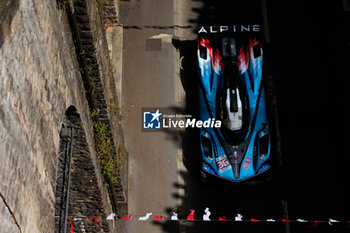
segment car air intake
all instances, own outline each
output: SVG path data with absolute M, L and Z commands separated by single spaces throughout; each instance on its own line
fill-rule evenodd
M 211 140 L 208 138 L 202 135 L 201 138 L 203 150 L 205 156 L 211 159 L 213 158 L 212 149 Z
M 262 155 L 264 154 L 265 156 L 268 152 L 269 142 L 269 134 L 265 134 L 264 136 L 259 139 L 259 154 Z

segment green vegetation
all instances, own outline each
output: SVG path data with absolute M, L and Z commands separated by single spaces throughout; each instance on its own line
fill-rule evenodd
M 98 120 L 98 116 L 100 112 L 100 109 L 90 109 L 90 116 L 93 121 L 93 126 L 95 134 L 96 151 L 98 156 L 100 160 L 100 166 L 102 174 L 108 178 L 113 184 L 118 184 L 119 173 L 119 169 L 122 165 L 127 152 L 123 143 L 120 143 L 118 149 L 118 155 L 116 155 L 113 145 L 112 138 L 113 138 L 110 130 L 108 124 L 102 122 Z
M 74 30 L 73 35 L 77 44 L 77 51 L 80 69 L 80 74 L 81 74 L 90 111 L 90 116 L 92 121 L 94 133 L 96 152 L 99 159 L 101 172 L 105 179 L 105 185 L 109 184 L 112 185 L 118 184 L 120 167 L 125 153 L 124 145 L 115 145 L 113 139 L 110 123 L 105 119 L 110 117 L 105 114 L 105 109 L 99 109 L 104 108 L 104 104 L 99 101 L 104 94 L 102 78 L 106 76 L 109 77 L 111 76 L 107 73 L 100 74 L 100 68 L 96 61 L 97 59 L 93 59 L 96 52 L 92 46 L 93 45 L 84 45 L 80 37 L 81 32 L 78 26 L 74 14 L 72 17 L 73 21 L 72 23 Z M 95 21 L 90 23 L 92 30 L 94 40 L 98 42 L 101 38 L 102 17 L 96 17 Z M 108 109 L 108 113 L 113 113 L 118 117 L 120 114 L 120 108 L 114 103 L 117 103 L 115 98 L 113 97 L 114 101 L 109 104 Z M 105 0 L 96 0 L 98 13 L 102 16 L 103 14 L 105 4 Z M 103 56 L 109 56 L 109 51 L 106 49 L 102 55 Z M 67 2 L 71 2 L 71 0 L 60 0 L 62 3 Z M 110 79 L 110 86 L 113 81 L 113 76 Z M 107 66 L 107 70 L 112 68 Z M 112 93 L 116 90 L 112 89 Z
M 99 113 L 99 109 L 94 109 L 90 111 L 90 115 L 93 120 L 93 126 L 95 134 L 96 147 L 96 151 L 98 156 L 100 160 L 101 171 L 104 176 L 107 176 L 112 183 L 116 184 L 118 183 L 119 169 L 118 156 L 115 154 L 112 142 L 111 132 L 107 124 L 97 120 L 94 120 Z
M 123 163 L 124 159 L 125 158 L 127 153 L 125 147 L 125 145 L 121 143 L 119 146 L 118 151 L 118 158 L 117 162 L 119 167 L 121 167 Z
M 94 129 L 96 133 L 95 135 L 96 143 L 96 151 L 100 159 L 101 170 L 102 170 L 103 175 L 107 176 L 112 182 L 116 184 L 118 181 L 118 174 L 119 176 L 118 169 L 119 171 L 117 157 L 113 152 L 113 148 L 111 140 L 111 133 L 107 126 L 108 125 L 101 122 L 94 122 Z
M 96 3 L 96 4 L 100 18 L 101 17 L 102 19 L 105 13 L 105 0 L 97 0 Z

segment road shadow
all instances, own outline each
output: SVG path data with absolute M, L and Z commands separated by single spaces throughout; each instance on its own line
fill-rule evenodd
M 167 206 L 164 211 L 169 213 L 169 220 L 173 211 L 178 214 L 178 218 L 183 220 L 187 218 L 191 209 L 195 210 L 195 219 L 201 220 L 204 213 L 204 209 L 208 206 L 212 214 L 210 218 L 217 220 L 224 215 L 228 219 L 233 219 L 239 213 L 247 217 L 263 218 L 268 216 L 277 218 L 282 216 L 280 212 L 276 213 L 276 209 L 280 210 L 280 196 L 273 194 L 276 190 L 276 186 L 242 187 L 230 186 L 213 183 L 209 185 L 204 185 L 200 183 L 200 152 L 199 131 L 195 128 L 188 128 L 183 131 L 177 131 L 175 130 L 166 132 L 173 140 L 180 140 L 181 144 L 183 163 L 185 170 L 179 171 L 181 179 L 184 183 L 173 183 L 174 187 L 178 192 L 173 193 L 172 197 L 178 200 L 181 206 Z M 177 39 L 173 39 L 172 44 L 179 52 L 181 59 L 181 64 L 180 77 L 182 86 L 186 94 L 184 108 L 171 107 L 175 112 L 189 114 L 198 119 L 198 105 L 199 77 L 197 61 L 197 40 L 190 40 L 182 41 Z M 162 228 L 163 232 L 179 232 L 181 229 L 188 233 L 195 232 L 217 232 L 229 229 L 236 230 L 246 230 L 250 232 L 264 232 L 268 230 L 271 232 L 282 232 L 284 228 L 284 224 L 251 224 L 244 222 L 238 224 L 235 222 L 220 222 L 215 221 L 211 222 L 196 221 L 192 222 L 182 221 L 178 222 L 170 221 L 154 221 L 153 223 Z M 200 25 L 210 25 L 205 16 L 211 17 L 211 15 L 222 16 L 220 12 L 224 7 L 226 13 L 231 12 L 230 10 L 225 8 L 224 2 L 216 1 L 203 1 L 203 9 L 191 9 L 200 13 L 198 19 L 194 19 L 188 22 Z M 238 8 L 244 8 L 238 2 L 232 12 L 239 12 Z M 216 25 L 223 21 L 223 18 L 215 18 Z M 272 201 L 274 204 L 274 208 L 268 208 Z M 252 23 L 255 20 L 250 19 Z
M 344 145 L 347 137 L 333 137 L 339 134 L 342 122 L 348 126 L 343 108 L 333 108 L 335 115 L 329 116 L 335 127 L 325 124 L 324 105 L 330 106 L 337 101 L 345 105 L 343 100 L 345 94 L 337 92 L 337 83 L 327 81 L 333 72 L 337 77 L 346 78 L 350 71 L 344 67 L 349 63 L 350 50 L 348 45 L 350 41 L 349 30 L 345 31 L 339 24 L 350 25 L 343 22 L 350 17 L 335 2 L 328 10 L 325 3 L 310 3 L 304 4 L 300 1 L 288 8 L 281 3 L 273 3 L 267 0 L 272 42 L 268 46 L 269 71 L 273 76 L 278 105 L 278 116 L 280 121 L 283 158 L 286 162 L 283 175 L 278 177 L 276 182 L 269 185 L 245 188 L 219 185 L 201 185 L 199 181 L 199 143 L 198 130 L 192 129 L 174 133 L 174 140 L 181 140 L 185 171 L 179 171 L 184 183 L 173 183 L 174 187 L 181 191 L 171 196 L 179 201 L 180 206 L 169 206 L 164 209 L 170 216 L 174 210 L 180 219 L 186 219 L 191 209 L 195 209 L 195 218 L 201 220 L 206 207 L 210 208 L 212 220 L 224 216 L 228 219 L 234 219 L 237 213 L 243 214 L 243 219 L 281 219 L 284 215 L 281 201 L 285 189 L 287 193 L 290 219 L 324 220 L 325 222 L 316 226 L 312 223 L 291 223 L 290 232 L 344 232 L 348 230 L 347 224 L 329 225 L 326 220 L 333 217 L 340 220 L 346 220 L 350 218 L 348 211 L 349 205 L 348 196 L 349 192 L 344 185 L 348 177 L 345 166 L 336 162 L 338 158 L 342 161 L 349 163 L 349 150 L 339 145 Z M 226 1 L 192 0 L 202 2 L 202 7 L 191 10 L 198 13 L 198 18 L 189 20 L 188 24 L 205 25 L 225 25 L 261 23 L 261 1 L 232 1 L 229 5 Z M 176 232 L 184 228 L 186 233 L 199 233 L 224 231 L 237 232 L 286 232 L 286 223 L 219 222 L 153 221 L 165 232 Z M 173 44 L 183 58 L 180 73 L 181 82 L 186 93 L 185 108 L 178 111 L 198 116 L 197 47 L 197 41 L 183 41 L 174 39 Z M 335 28 L 334 34 L 323 34 L 322 29 L 323 22 L 330 28 Z M 321 55 L 323 51 L 327 54 L 327 59 L 323 61 L 322 57 L 310 58 L 311 54 Z M 339 14 L 331 20 L 322 19 L 322 13 L 329 15 Z M 326 64 L 330 63 L 339 68 L 334 70 Z M 300 30 L 303 34 L 292 34 L 294 30 Z M 329 48 L 322 49 L 322 44 L 328 44 Z M 314 44 L 311 43 L 316 37 L 319 41 Z M 302 28 L 305 22 L 309 28 Z M 345 155 L 336 158 L 335 154 Z M 301 18 L 296 20 L 295 13 Z M 304 34 L 307 42 L 303 43 Z M 327 97 L 321 93 L 328 93 Z

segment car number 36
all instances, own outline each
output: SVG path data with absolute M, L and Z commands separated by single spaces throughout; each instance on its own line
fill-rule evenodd
M 229 166 L 230 164 L 227 158 L 225 157 L 227 156 L 222 156 L 216 159 L 216 161 L 217 165 L 219 170 L 221 170 Z

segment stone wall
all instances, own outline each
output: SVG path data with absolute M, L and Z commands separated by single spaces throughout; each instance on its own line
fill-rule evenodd
M 79 52 L 81 59 L 86 61 L 84 65 L 88 74 L 86 78 L 92 80 L 92 92 L 93 100 L 89 107 L 99 110 L 98 120 L 108 126 L 108 130 L 111 131 L 112 145 L 113 149 L 116 153 L 119 162 L 124 166 L 121 167 L 127 167 L 127 158 L 124 146 L 123 136 L 123 132 L 121 127 L 122 115 L 118 101 L 118 96 L 116 92 L 116 77 L 114 77 L 116 67 L 111 63 L 110 54 L 106 38 L 105 9 L 102 9 L 94 0 L 76 0 L 74 3 L 74 16 L 77 27 L 76 33 L 80 40 L 81 48 Z M 112 194 L 112 202 L 116 205 L 118 216 L 127 214 L 127 204 L 125 188 L 127 185 L 127 176 L 119 176 L 117 185 L 109 182 L 109 190 Z M 126 174 L 127 170 L 120 169 L 120 174 Z M 105 0 L 105 3 L 110 2 Z
M 99 184 L 101 181 L 97 179 L 96 172 L 86 139 L 85 131 L 82 124 L 80 116 L 75 107 L 71 106 L 67 111 L 60 134 L 61 138 L 60 143 L 59 156 L 57 159 L 57 166 L 55 177 L 55 191 L 56 195 L 55 212 L 55 226 L 56 232 L 62 232 L 57 230 L 64 226 L 64 221 L 66 217 L 64 216 L 67 205 L 66 199 L 69 199 L 67 216 L 72 222 L 74 228 L 74 232 L 110 232 L 106 218 L 105 207 L 101 196 Z M 97 224 L 89 218 L 96 219 Z M 69 192 L 66 191 L 69 187 Z M 70 175 L 68 171 L 70 169 Z
M 64 7 L 60 8 L 55 0 L 20 0 L 18 10 L 14 14 L 6 35 L 0 49 L 0 179 L 0 214 L 2 218 L 2 232 L 54 232 L 55 220 L 55 174 L 56 160 L 59 150 L 60 139 L 59 134 L 65 117 L 65 113 L 69 106 L 74 106 L 79 114 L 82 128 L 85 132 L 86 150 L 90 152 L 91 162 L 89 169 L 94 168 L 96 177 L 91 180 L 95 181 L 100 192 L 99 197 L 104 209 L 107 214 L 112 212 L 110 200 L 101 176 L 95 150 L 92 122 L 89 116 L 89 109 L 81 76 L 67 14 Z M 105 64 L 105 70 L 110 66 Z M 109 229 L 114 229 L 110 223 Z

